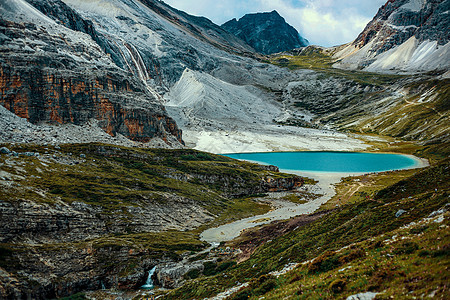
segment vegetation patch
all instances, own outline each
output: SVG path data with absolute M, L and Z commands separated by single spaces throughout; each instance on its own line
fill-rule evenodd
M 165 296 L 164 299 L 186 299 L 201 298 L 213 295 L 232 287 L 238 282 L 255 282 L 255 279 L 281 269 L 292 263 L 303 263 L 297 268 L 276 279 L 276 285 L 269 291 L 262 295 L 256 295 L 251 288 L 244 289 L 232 297 L 275 299 L 344 299 L 350 295 L 371 290 L 378 292 L 384 291 L 383 298 L 411 295 L 418 297 L 432 294 L 445 298 L 448 294 L 445 282 L 449 280 L 446 270 L 449 264 L 448 251 L 448 212 L 440 224 L 426 218 L 431 214 L 445 207 L 448 201 L 450 180 L 448 170 L 450 161 L 446 160 L 424 170 L 413 170 L 399 178 L 397 183 L 382 185 L 371 194 L 373 198 L 359 197 L 352 203 L 345 203 L 339 208 L 301 227 L 293 228 L 286 233 L 258 246 L 249 258 L 226 272 L 224 276 L 214 276 L 198 278 Z M 399 217 L 395 215 L 400 208 L 408 212 Z M 304 264 L 308 259 L 312 262 Z

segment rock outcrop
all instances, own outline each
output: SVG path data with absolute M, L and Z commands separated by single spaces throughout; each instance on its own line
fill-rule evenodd
M 192 230 L 211 221 L 226 210 L 234 205 L 233 196 L 245 196 L 272 191 L 289 190 L 304 183 L 301 177 L 280 173 L 275 166 L 263 166 L 235 161 L 225 157 L 200 152 L 193 150 L 134 149 L 102 144 L 74 144 L 51 147 L 47 146 L 16 146 L 0 147 L 0 291 L 0 299 L 21 298 L 45 299 L 67 296 L 81 291 L 101 289 L 102 284 L 107 288 L 136 289 L 144 283 L 150 269 L 156 265 L 161 266 L 156 274 L 161 285 L 172 288 L 181 282 L 183 273 L 202 266 L 197 263 L 186 267 L 176 263 L 182 259 L 179 253 L 202 250 L 206 245 Z
M 246 42 L 257 51 L 264 54 L 271 54 L 306 46 L 309 44 L 307 40 L 300 36 L 297 30 L 289 24 L 275 11 L 263 13 L 248 14 L 239 19 L 240 20 L 233 19 L 223 24 L 222 27 L 223 28 Z
M 111 136 L 122 135 L 131 140 L 145 143 L 157 137 L 176 145 L 182 143 L 181 133 L 174 120 L 170 118 L 159 100 L 145 83 L 117 66 L 87 34 L 73 31 L 62 25 L 54 23 L 41 14 L 38 20 L 23 21 L 20 16 L 30 11 L 39 14 L 32 6 L 20 1 L 16 3 L 8 1 L 1 6 L 2 15 L 0 26 L 2 43 L 0 47 L 0 104 L 18 116 L 26 119 L 32 124 L 66 124 L 83 125 L 93 120 L 98 120 L 98 126 Z M 83 23 L 87 32 L 92 29 L 88 23 Z M 76 19 L 69 19 L 77 24 L 82 21 Z
M 414 36 L 419 43 L 429 40 L 436 41 L 438 45 L 444 45 L 449 42 L 450 36 L 448 29 L 449 25 L 448 12 L 450 5 L 450 1 L 446 0 L 398 0 L 394 1 L 388 1 L 379 10 L 371 22 L 370 21 L 352 44 L 362 48 L 374 39 L 372 50 L 377 54 L 387 51 L 407 41 L 410 37 Z
M 3 254 L 9 251 L 17 251 L 16 255 L 7 258 L 3 264 L 15 264 L 15 268 L 6 270 L 0 265 L 0 299 L 54 299 L 69 296 L 80 291 L 108 289 L 136 289 L 145 283 L 147 272 L 150 268 L 156 265 L 174 262 L 177 258 L 167 252 L 142 249 L 127 245 L 119 246 L 101 246 L 94 244 L 74 244 L 63 246 L 37 247 L 29 246 L 19 246 L 15 248 L 1 248 Z M 131 261 L 136 262 L 133 271 L 128 271 L 127 267 Z M 19 277 L 16 272 L 21 273 Z
M 395 72 L 401 71 L 406 72 L 447 71 L 450 67 L 449 59 L 450 55 L 450 35 L 448 30 L 450 23 L 448 16 L 449 0 L 389 0 L 381 7 L 376 15 L 355 40 L 335 54 L 341 61 L 334 65 L 341 68 L 362 69 L 370 71 Z

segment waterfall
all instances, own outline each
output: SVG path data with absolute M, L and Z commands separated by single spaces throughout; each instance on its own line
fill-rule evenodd
M 145 284 L 141 286 L 141 289 L 147 289 L 149 290 L 154 288 L 154 286 L 152 278 L 151 278 L 155 272 L 156 268 L 156 266 L 154 266 L 149 272 L 147 280 Z
M 130 56 L 131 59 L 136 68 L 138 77 L 144 82 L 150 78 L 149 74 L 148 73 L 144 62 L 138 50 L 131 44 L 124 42 L 124 45 L 128 52 L 129 52 Z

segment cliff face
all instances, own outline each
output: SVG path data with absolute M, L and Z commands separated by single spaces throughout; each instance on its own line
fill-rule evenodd
M 0 47 L 0 104 L 10 111 L 34 124 L 48 123 L 53 124 L 67 124 L 84 125 L 92 119 L 99 120 L 98 125 L 111 136 L 122 135 L 131 140 L 145 143 L 156 137 L 178 143 L 182 143 L 181 133 L 174 120 L 169 117 L 161 103 L 139 79 L 117 67 L 93 41 L 89 41 L 89 36 L 79 33 L 75 34 L 55 24 L 47 23 L 49 28 L 31 23 L 21 23 L 0 19 L 0 28 L 2 43 Z
M 308 41 L 301 37 L 295 28 L 288 24 L 275 10 L 269 13 L 264 13 L 248 14 L 238 20 L 234 19 L 229 21 L 222 25 L 223 28 L 246 42 L 259 52 L 265 54 L 270 54 L 290 50 L 296 48 L 303 47 L 308 45 Z
M 0 152 L 0 255 L 0 299 L 20 299 L 24 298 L 45 299 L 67 296 L 80 291 L 101 289 L 103 283 L 108 288 L 136 289 L 145 282 L 146 272 L 154 266 L 179 261 L 181 252 L 200 250 L 206 246 L 193 230 L 234 209 L 234 196 L 247 197 L 256 193 L 288 190 L 301 185 L 304 181 L 298 176 L 279 173 L 277 168 L 236 161 L 225 157 L 189 150 L 138 149 L 98 144 L 72 144 L 59 147 L 41 146 L 17 146 Z
M 171 85 L 175 83 L 186 68 L 210 72 L 231 60 L 245 60 L 237 55 L 255 57 L 254 50 L 246 43 L 205 18 L 192 16 L 177 10 L 160 1 L 148 0 L 132 2 L 124 0 L 93 1 L 64 0 L 68 7 L 88 22 L 92 22 L 101 47 L 107 49 L 106 45 L 110 45 L 113 52 L 117 53 L 118 65 L 135 75 L 161 93 L 167 92 Z M 54 19 L 58 22 L 66 23 L 63 19 L 55 15 Z
M 337 53 L 336 57 L 342 59 L 336 66 L 349 69 L 363 68 L 369 71 L 393 72 L 397 71 L 416 72 L 431 71 L 435 70 L 444 71 L 450 67 L 448 58 L 450 54 L 450 35 L 448 30 L 450 23 L 448 16 L 449 0 L 389 0 L 379 10 L 373 19 L 353 42 Z
M 446 0 L 398 0 L 394 1 L 388 1 L 379 10 L 373 19 L 360 34 L 352 44 L 361 48 L 368 44 L 370 41 L 374 40 L 372 49 L 377 55 L 403 43 L 413 36 L 420 42 L 427 40 L 436 40 L 438 45 L 445 45 L 450 39 L 450 33 L 448 32 L 449 20 L 447 15 L 447 11 L 450 6 L 450 1 Z

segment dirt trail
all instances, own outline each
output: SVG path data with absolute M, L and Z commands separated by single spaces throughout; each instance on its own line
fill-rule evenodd
M 312 186 L 313 193 L 323 195 L 315 199 L 304 204 L 298 204 L 287 201 L 272 199 L 271 201 L 272 205 L 275 209 L 265 214 L 251 217 L 243 219 L 217 227 L 208 229 L 201 233 L 201 240 L 211 243 L 219 243 L 223 241 L 229 241 L 239 236 L 246 229 L 269 223 L 276 220 L 284 220 L 296 216 L 304 214 L 310 214 L 317 210 L 320 206 L 331 198 L 335 193 L 333 184 L 339 182 L 343 174 L 331 176 L 328 174 L 316 174 L 310 173 L 307 175 L 319 181 L 316 185 Z

